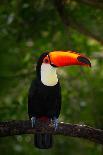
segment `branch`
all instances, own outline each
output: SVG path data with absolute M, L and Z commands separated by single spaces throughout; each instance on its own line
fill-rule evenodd
M 103 60 L 103 52 L 93 52 L 92 54 L 93 58 L 99 59 Z
M 94 0 L 74 0 L 80 3 L 84 3 L 84 4 L 93 6 L 100 9 L 103 9 L 103 2 L 102 1 Z
M 17 74 L 12 75 L 14 74 L 8 75 L 0 75 L 0 80 L 3 80 L 1 79 L 6 80 L 15 79 L 13 78 L 19 79 L 23 78 L 24 80 L 25 77 L 29 77 L 29 76 L 33 75 L 34 71 L 30 71 L 32 72 L 28 71 L 30 72 Z
M 72 15 L 68 15 L 65 10 L 65 8 L 64 1 L 62 0 L 54 0 L 54 4 L 58 12 L 60 17 L 63 22 L 64 25 L 72 27 L 74 29 L 75 29 L 81 33 L 92 38 L 96 40 L 102 44 L 103 44 L 103 39 L 97 35 L 92 32 L 91 33 L 91 29 L 90 31 L 83 26 L 82 23 L 80 23 L 75 20 L 70 16 Z
M 84 125 L 71 124 L 59 123 L 59 126 L 57 130 L 55 131 L 53 127 L 52 123 L 48 122 L 48 123 L 41 121 L 40 120 L 36 122 L 36 127 L 34 128 L 31 127 L 31 122 L 28 120 L 23 121 L 19 120 L 21 121 L 12 121 L 0 122 L 0 137 L 12 136 L 15 135 L 30 134 L 34 134 L 36 132 L 45 133 L 51 133 L 55 135 L 61 135 L 75 137 L 83 138 L 99 144 L 103 144 L 103 130 L 98 129 L 94 128 Z

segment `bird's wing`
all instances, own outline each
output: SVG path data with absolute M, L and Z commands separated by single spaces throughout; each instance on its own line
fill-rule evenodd
M 30 118 L 34 116 L 35 116 L 35 104 L 37 100 L 37 96 L 36 95 L 38 90 L 36 89 L 39 87 L 36 87 L 36 83 L 37 84 L 35 80 L 33 80 L 30 87 L 28 97 L 28 113 Z
M 56 118 L 58 118 L 60 114 L 61 106 L 61 88 L 59 84 L 58 85 L 59 88 L 56 94 L 56 98 L 55 109 L 55 114 L 54 114 Z

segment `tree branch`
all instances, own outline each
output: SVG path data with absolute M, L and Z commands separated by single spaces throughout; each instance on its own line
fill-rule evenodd
M 80 3 L 83 3 L 87 5 L 93 6 L 100 9 L 103 9 L 103 1 L 93 0 L 74 0 Z
M 58 12 L 60 17 L 63 22 L 64 25 L 69 26 L 74 29 L 75 29 L 81 33 L 92 38 L 96 40 L 102 44 L 103 44 L 103 39 L 97 35 L 95 34 L 91 31 L 90 31 L 83 26 L 82 23 L 78 23 L 76 20 L 72 19 L 70 15 L 67 14 L 65 10 L 65 7 L 64 2 L 65 4 L 64 0 L 54 0 L 54 4 Z
M 31 122 L 28 120 L 23 121 L 19 120 L 21 121 L 12 121 L 0 122 L 0 137 L 12 136 L 15 135 L 30 134 L 34 134 L 36 132 L 45 133 L 51 133 L 55 135 L 61 135 L 74 137 L 83 138 L 99 144 L 103 144 L 103 130 L 98 129 L 94 128 L 84 125 L 71 124 L 59 123 L 59 126 L 57 130 L 55 131 L 53 127 L 52 123 L 48 122 L 48 123 L 41 121 L 40 120 L 36 122 L 36 127 L 34 128 L 31 127 Z
M 99 59 L 103 60 L 103 52 L 93 52 L 92 54 L 93 58 Z
M 26 77 L 28 77 L 35 74 L 32 74 L 35 72 L 33 71 L 30 72 L 30 71 L 26 73 L 14 74 L 13 76 L 13 72 L 11 75 L 0 75 L 0 80 L 3 80 L 1 79 L 6 80 L 15 79 L 13 78 L 19 79 L 23 78 L 24 79 Z

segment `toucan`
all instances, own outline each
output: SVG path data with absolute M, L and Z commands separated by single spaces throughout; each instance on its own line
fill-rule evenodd
M 50 52 L 46 52 L 42 53 L 38 60 L 36 67 L 36 77 L 32 82 L 29 90 L 28 101 L 28 113 L 30 120 L 31 118 L 31 124 L 33 128 L 37 119 L 47 120 L 52 120 L 55 130 L 57 130 L 58 126 L 58 118 L 60 114 L 61 106 L 61 89 L 57 74 L 57 72 L 56 72 L 58 67 L 69 66 L 74 65 L 87 66 L 91 67 L 91 63 L 89 59 L 85 55 L 81 54 L 71 51 L 54 51 Z M 50 133 L 36 133 L 34 139 L 34 143 L 37 148 L 42 149 L 48 149 L 52 147 L 52 134 Z

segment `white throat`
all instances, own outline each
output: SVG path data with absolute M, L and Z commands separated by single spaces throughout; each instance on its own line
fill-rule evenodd
M 58 82 L 58 80 L 56 72 L 56 68 L 53 67 L 49 64 L 45 64 L 44 62 L 41 66 L 41 80 L 44 85 L 49 86 L 53 86 L 57 84 Z

